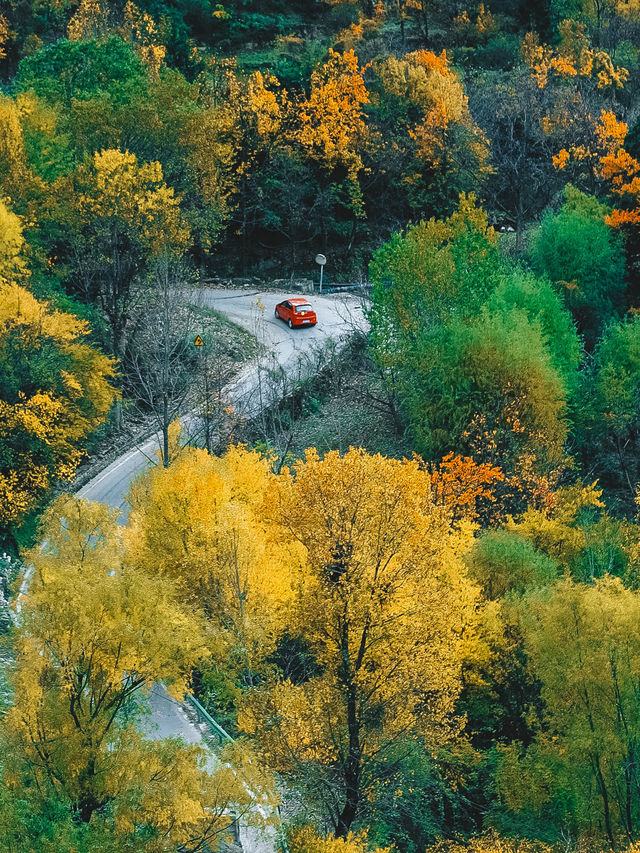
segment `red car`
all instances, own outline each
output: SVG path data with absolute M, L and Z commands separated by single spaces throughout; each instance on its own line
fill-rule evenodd
M 316 325 L 317 321 L 316 313 L 306 299 L 302 298 L 291 298 L 276 305 L 275 310 L 275 317 L 281 319 L 285 320 L 290 328 L 307 325 L 312 326 Z

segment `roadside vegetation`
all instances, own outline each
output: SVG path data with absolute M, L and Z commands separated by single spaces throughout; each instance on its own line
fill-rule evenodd
M 0 849 L 12 853 L 198 853 L 228 840 L 232 819 L 272 821 L 279 790 L 285 798 L 282 849 L 294 853 L 596 853 L 640 850 L 640 122 L 640 7 L 635 0 L 392 0 L 226 0 L 37 0 L 5 0 L 0 12 Z M 209 276 L 311 277 L 317 252 L 325 254 L 330 279 L 365 282 L 367 327 L 344 345 L 307 352 L 303 371 L 258 368 L 275 402 L 246 421 L 230 406 L 223 389 L 234 372 L 260 355 L 260 345 L 194 297 Z M 135 424 L 150 424 L 162 435 L 161 461 L 132 484 L 126 525 L 110 509 L 62 493 L 96 449 L 123 447 Z M 198 747 L 144 736 L 144 696 L 160 681 L 176 701 L 189 689 L 236 740 L 215 762 Z M 178 441 L 181 414 L 199 412 L 197 441 Z

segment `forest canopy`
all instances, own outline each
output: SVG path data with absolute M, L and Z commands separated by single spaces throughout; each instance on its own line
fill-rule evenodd
M 640 833 L 640 107 L 640 2 L 618 0 L 4 0 L 0 12 L 0 848 L 11 853 L 189 853 L 226 848 L 237 828 L 259 823 L 273 853 L 637 853 Z M 118 509 L 78 497 L 79 486 L 156 431 L 160 442 Z M 157 695 L 182 709 L 185 697 L 227 746 L 150 735 Z M 275 294 L 291 287 L 318 307 L 318 330 L 288 330 L 274 319 Z M 213 291 L 256 295 L 249 332 L 205 302 Z M 240 371 L 256 381 L 256 404 L 241 411 L 228 390 Z M 293 370 L 264 330 L 275 324 L 300 359 Z M 328 305 L 354 308 L 337 332 L 322 316 Z M 326 285 L 342 294 L 313 293 L 320 256 Z

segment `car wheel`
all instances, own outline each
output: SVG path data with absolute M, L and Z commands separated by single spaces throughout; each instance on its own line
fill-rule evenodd
M 293 329 L 293 324 L 290 318 L 288 321 L 288 325 L 290 329 Z
M 279 313 L 277 309 L 277 307 L 274 311 L 274 315 L 276 319 L 279 319 Z

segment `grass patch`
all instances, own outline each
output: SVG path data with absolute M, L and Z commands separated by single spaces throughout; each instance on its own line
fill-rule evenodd
M 206 306 L 192 306 L 191 309 L 195 315 L 202 318 L 202 330 L 199 332 L 205 342 L 205 346 L 210 346 L 217 354 L 239 364 L 249 361 L 259 353 L 260 346 L 255 336 L 250 332 L 227 318 L 224 314 L 217 310 Z
M 281 465 L 303 457 L 307 447 L 315 447 L 321 455 L 333 449 L 343 453 L 352 446 L 365 448 L 369 453 L 379 453 L 393 457 L 402 457 L 411 454 L 411 447 L 404 434 L 404 427 L 388 396 L 368 352 L 365 338 L 356 338 L 341 351 L 327 352 L 325 362 L 314 376 L 291 389 L 282 399 L 245 427 L 241 441 L 275 452 Z

